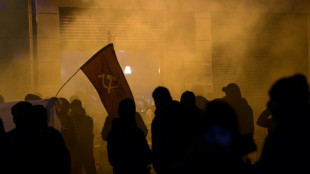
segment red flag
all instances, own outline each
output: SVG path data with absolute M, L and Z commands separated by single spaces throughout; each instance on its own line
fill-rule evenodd
M 82 66 L 81 69 L 85 74 L 91 82 L 96 89 L 99 95 L 101 100 L 109 115 L 113 115 L 118 113 L 118 107 L 120 102 L 125 98 L 129 98 L 133 100 L 133 96 L 122 70 L 118 62 L 114 49 L 113 44 L 109 44 L 103 48 L 99 51 Z

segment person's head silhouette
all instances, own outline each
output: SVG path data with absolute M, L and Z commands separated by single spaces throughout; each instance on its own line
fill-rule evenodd
M 205 137 L 205 141 L 207 144 L 211 144 L 222 147 L 230 147 L 234 145 L 238 139 L 240 134 L 239 133 L 238 123 L 236 114 L 234 110 L 225 100 L 221 99 L 214 99 L 207 105 L 206 110 L 206 127 L 205 125 L 206 132 Z
M 65 98 L 59 98 L 60 108 L 60 114 L 67 114 L 68 113 L 70 109 L 70 105 L 69 101 Z
M 225 87 L 222 88 L 222 91 L 225 92 L 226 96 L 226 97 L 228 100 L 233 99 L 237 99 L 241 98 L 241 92 L 239 86 L 235 83 L 231 83 L 229 84 Z
M 48 127 L 48 117 L 46 108 L 42 105 L 34 105 L 33 108 L 33 117 L 34 125 L 36 129 L 44 129 Z
M 119 115 L 120 118 L 124 120 L 134 120 L 135 115 L 136 111 L 136 107 L 134 101 L 130 99 L 125 99 L 121 101 L 119 105 L 118 111 Z
M 158 87 L 153 91 L 152 96 L 154 100 L 156 108 L 159 108 L 166 105 L 170 102 L 171 102 L 172 98 L 168 89 L 164 87 L 158 86 L 160 87 Z
M 25 97 L 25 101 L 30 100 L 41 100 L 42 99 L 39 95 L 33 94 L 27 94 Z
M 296 75 L 289 77 L 285 77 L 280 79 L 274 83 L 274 84 L 269 91 L 269 95 L 270 99 L 268 103 L 268 107 L 272 114 L 274 119 L 280 119 L 285 118 L 284 116 L 288 115 L 297 110 L 306 106 L 308 106 L 309 102 L 309 88 L 307 80 L 305 76 L 301 74 L 296 74 Z
M 184 105 L 187 106 L 192 107 L 196 105 L 196 101 L 195 94 L 193 92 L 189 91 L 185 91 L 181 96 L 180 102 Z
M 74 99 L 71 103 L 70 105 L 71 109 L 71 114 L 75 117 L 85 116 L 86 112 L 84 108 L 82 106 L 82 102 L 78 99 Z
M 13 116 L 13 120 L 16 126 L 16 128 L 27 128 L 31 127 L 32 121 L 32 117 L 31 119 L 32 113 L 32 104 L 29 102 L 22 101 L 15 104 L 11 109 L 11 113 Z

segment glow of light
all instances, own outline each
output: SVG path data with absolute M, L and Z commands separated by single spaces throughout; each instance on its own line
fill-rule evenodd
M 158 72 L 160 75 L 160 69 L 159 67 Z
M 127 74 L 131 74 L 132 72 L 131 71 L 131 67 L 129 66 L 125 66 L 125 68 L 124 73 Z

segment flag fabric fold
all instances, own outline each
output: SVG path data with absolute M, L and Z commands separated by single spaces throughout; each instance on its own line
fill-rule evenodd
M 117 59 L 113 44 L 109 44 L 103 48 L 94 55 L 80 68 L 88 78 L 98 92 L 100 98 L 102 103 L 106 109 L 109 115 L 113 115 L 118 113 L 118 106 L 121 101 L 126 98 L 129 98 L 133 100 L 133 96 L 122 70 Z

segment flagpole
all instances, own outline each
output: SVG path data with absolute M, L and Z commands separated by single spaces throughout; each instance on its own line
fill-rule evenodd
M 63 84 L 56 94 L 55 96 L 56 98 L 59 93 L 68 82 L 77 74 L 80 69 L 80 67 L 67 81 Z

